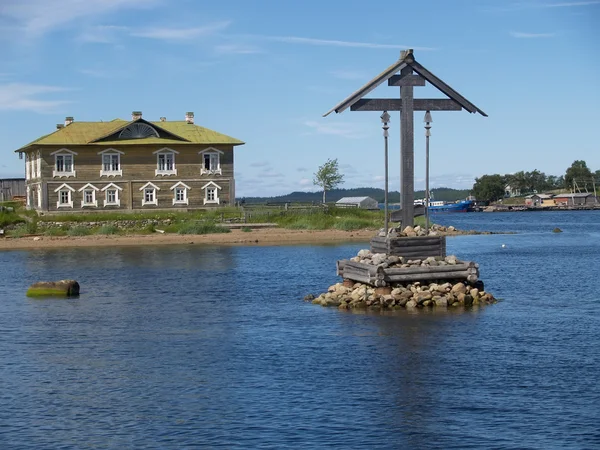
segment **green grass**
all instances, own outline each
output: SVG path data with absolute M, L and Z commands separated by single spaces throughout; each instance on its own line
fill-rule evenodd
M 115 211 L 111 212 L 70 213 L 66 214 L 51 214 L 40 218 L 40 220 L 51 222 L 97 222 L 127 220 L 127 221 L 146 220 L 156 220 L 160 221 L 165 220 L 188 220 L 192 219 L 197 220 L 206 220 L 221 219 L 221 217 L 225 220 L 235 218 L 240 218 L 240 211 L 234 207 L 223 207 L 215 211 L 211 210 L 197 210 L 189 212 L 180 212 L 160 211 L 133 213 L 127 213 Z
M 19 225 L 9 232 L 8 234 L 13 237 L 22 237 L 27 235 L 30 234 L 26 225 L 27 224 L 19 224 Z
M 88 228 L 80 226 L 76 226 L 76 227 L 71 228 L 67 231 L 67 235 L 72 236 L 86 236 L 92 234 L 91 230 Z
M 113 225 L 103 225 L 98 229 L 96 230 L 96 234 L 107 235 L 111 235 L 118 234 L 120 230 L 119 229 L 119 228 Z
M 45 236 L 66 236 L 68 232 L 64 229 L 57 227 L 52 227 L 45 230 L 44 233 Z
M 25 219 L 21 217 L 15 212 L 4 211 L 0 211 L 0 227 L 5 227 L 5 226 L 17 224 L 26 222 L 25 221 Z
M 277 214 L 269 214 L 269 221 L 276 223 L 283 228 L 293 229 L 314 230 L 339 229 L 350 231 L 360 229 L 377 229 L 383 226 L 384 217 L 382 211 L 369 211 L 357 209 L 343 208 L 330 208 L 327 210 L 320 210 L 316 209 L 311 211 L 296 212 L 292 211 L 281 211 Z M 260 222 L 260 216 L 257 215 L 252 217 L 252 222 Z
M 218 233 L 228 233 L 231 231 L 229 229 L 210 222 L 203 223 L 193 222 L 185 222 L 180 225 L 177 232 L 180 234 L 197 234 L 195 235 Z

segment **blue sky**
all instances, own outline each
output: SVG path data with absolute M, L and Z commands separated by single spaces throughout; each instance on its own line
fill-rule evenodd
M 129 117 L 132 110 L 142 110 L 145 118 L 183 120 L 186 111 L 194 111 L 196 123 L 246 141 L 235 153 L 238 196 L 272 196 L 299 190 L 318 190 L 312 183 L 313 173 L 329 158 L 337 158 L 346 179 L 344 187 L 383 187 L 383 142 L 379 113 L 350 112 L 322 117 L 325 112 L 398 59 L 401 49 L 413 48 L 417 60 L 490 115 L 486 118 L 463 112 L 434 112 L 431 145 L 431 186 L 467 188 L 482 174 L 536 169 L 559 176 L 576 159 L 584 159 L 592 170 L 600 169 L 600 30 L 600 0 L 446 0 L 379 2 L 348 0 L 292 1 L 274 0 L 230 0 L 226 2 L 191 0 L 0 0 L 0 177 L 24 176 L 24 164 L 12 150 L 52 130 L 69 115 L 82 122 Z M 399 114 L 393 112 L 390 133 L 390 189 L 399 189 Z M 424 145 L 422 113 L 415 113 L 415 188 L 424 187 Z M 372 92 L 369 97 L 398 97 L 398 89 L 385 85 Z M 416 99 L 442 96 L 429 86 L 414 89 Z

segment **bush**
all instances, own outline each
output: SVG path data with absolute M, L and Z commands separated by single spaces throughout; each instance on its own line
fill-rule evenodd
M 252 230 L 252 228 L 250 227 L 242 227 L 241 230 L 243 232 L 251 232 Z
M 103 225 L 97 230 L 97 234 L 107 235 L 111 235 L 118 234 L 119 232 L 119 228 L 114 225 Z
M 203 234 L 222 233 L 229 233 L 230 231 L 228 228 L 220 226 L 210 222 L 203 223 L 195 222 L 186 222 L 181 224 L 178 230 L 178 234 L 195 234 L 199 235 Z
M 67 233 L 70 236 L 86 236 L 91 234 L 91 230 L 85 227 L 80 226 L 76 226 L 68 230 Z
M 14 237 L 22 237 L 31 233 L 28 232 L 27 226 L 23 224 L 21 224 L 16 227 L 10 232 L 10 235 Z
M 67 233 L 64 229 L 55 227 L 53 227 L 45 230 L 44 235 L 49 236 L 63 236 L 67 235 Z
M 153 223 L 149 223 L 143 228 L 144 232 L 149 233 L 155 233 L 156 231 L 155 224 Z

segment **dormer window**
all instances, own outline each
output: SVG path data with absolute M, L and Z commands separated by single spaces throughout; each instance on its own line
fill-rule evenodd
M 115 149 L 107 149 L 99 153 L 102 158 L 102 166 L 100 172 L 100 176 L 122 176 L 122 172 L 120 160 L 121 155 L 125 153 Z
M 50 154 L 55 156 L 55 163 L 53 173 L 53 177 L 75 177 L 76 175 L 74 164 L 74 157 L 77 153 L 67 149 L 62 149 Z
M 171 149 L 165 148 L 154 152 L 157 156 L 157 168 L 155 171 L 155 176 L 162 175 L 160 176 L 171 175 L 177 175 L 177 172 L 175 162 L 175 156 L 178 152 Z
M 212 175 L 217 174 L 221 175 L 222 173 L 220 162 L 220 156 L 225 152 L 212 148 L 199 152 L 202 158 L 201 175 L 208 174 Z

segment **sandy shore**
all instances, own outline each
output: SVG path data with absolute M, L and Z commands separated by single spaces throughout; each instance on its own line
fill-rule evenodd
M 343 231 L 335 230 L 323 230 L 315 231 L 276 229 L 257 229 L 250 232 L 244 232 L 240 230 L 233 230 L 229 233 L 198 235 L 161 234 L 157 233 L 150 235 L 94 235 L 78 237 L 65 236 L 61 237 L 46 237 L 48 236 L 13 238 L 5 237 L 0 239 L 0 251 L 9 250 L 78 247 L 113 246 L 168 245 L 208 245 L 212 244 L 223 245 L 271 245 L 340 243 L 345 242 L 363 242 L 367 243 L 377 234 L 376 230 Z

